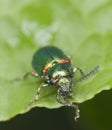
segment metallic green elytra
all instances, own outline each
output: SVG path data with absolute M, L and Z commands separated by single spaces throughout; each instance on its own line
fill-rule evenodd
M 74 85 L 74 80 L 73 82 L 74 75 L 77 70 L 81 73 L 81 77 L 77 82 L 76 80 L 75 84 L 80 81 L 85 79 L 94 74 L 98 71 L 99 66 L 97 66 L 92 70 L 86 74 L 78 67 L 74 67 L 72 66 L 70 58 L 64 54 L 64 52 L 56 47 L 52 46 L 47 46 L 42 48 L 41 48 L 38 50 L 36 52 L 33 57 L 32 64 L 34 70 L 33 72 L 29 72 L 23 77 L 26 78 L 29 74 L 37 77 L 39 77 L 38 76 L 44 79 L 44 83 L 43 83 L 38 87 L 37 92 L 37 93 L 34 100 L 33 100 L 28 104 L 30 105 L 34 104 L 39 98 L 40 91 L 42 87 L 47 86 L 55 86 L 57 89 L 56 98 L 59 103 L 65 106 L 70 106 L 75 108 L 76 110 L 76 114 L 75 119 L 76 121 L 78 117 L 79 119 L 79 112 L 78 105 L 75 103 L 67 99 L 69 98 L 73 99 L 72 92 L 72 88 Z

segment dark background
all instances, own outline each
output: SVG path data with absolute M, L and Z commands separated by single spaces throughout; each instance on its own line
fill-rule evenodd
M 58 109 L 53 109 L 39 108 L 35 108 L 33 109 L 29 112 L 25 114 L 21 115 L 19 115 L 8 121 L 0 123 L 0 130 L 15 130 L 13 129 L 20 130 L 20 129 L 23 130 L 39 129 L 44 130 L 44 129 L 49 130 L 111 130 L 112 128 L 112 90 L 108 91 L 104 91 L 96 96 L 96 97 L 91 100 L 85 102 L 79 105 L 81 111 L 80 116 L 81 116 L 77 123 L 74 120 L 74 108 L 62 107 Z

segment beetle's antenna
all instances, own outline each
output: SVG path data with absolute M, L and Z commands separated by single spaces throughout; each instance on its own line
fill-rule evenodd
M 100 68 L 101 67 L 97 66 L 94 68 L 86 74 L 83 75 L 85 76 L 83 76 L 75 82 L 75 84 L 84 80 L 90 77 L 91 76 L 92 76 L 98 72 Z

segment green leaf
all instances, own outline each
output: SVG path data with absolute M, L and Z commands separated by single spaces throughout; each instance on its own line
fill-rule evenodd
M 98 65 L 100 66 L 100 71 L 95 75 L 86 80 L 74 85 L 73 90 L 74 102 L 81 103 L 88 100 L 92 98 L 97 94 L 104 90 L 108 90 L 112 88 L 112 23 L 112 16 L 111 18 L 112 10 L 112 2 L 104 0 L 100 1 L 93 1 L 83 0 L 85 1 L 76 0 L 52 1 L 38 0 L 38 2 L 34 0 L 23 1 L 5 0 L 1 0 L 0 3 L 0 56 L 1 54 L 0 63 L 0 120 L 7 120 L 17 115 L 17 114 L 24 113 L 31 109 L 30 107 L 26 109 L 28 104 L 35 96 L 38 86 L 42 83 L 41 79 L 37 79 L 29 76 L 27 80 L 23 80 L 19 82 L 10 82 L 14 79 L 19 77 L 21 78 L 25 73 L 33 70 L 31 65 L 32 57 L 35 51 L 39 48 L 46 45 L 53 45 L 58 47 L 62 49 L 67 55 L 71 55 L 72 57 L 73 66 L 77 66 L 83 69 L 85 73 L 86 73 Z M 38 101 L 34 106 L 50 108 L 57 108 L 61 106 L 56 99 L 56 87 L 46 87 L 41 90 L 40 97 Z M 76 72 L 75 76 L 74 83 L 78 77 Z

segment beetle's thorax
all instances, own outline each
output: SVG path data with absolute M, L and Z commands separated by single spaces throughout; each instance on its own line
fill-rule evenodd
M 70 61 L 66 59 L 61 59 L 55 58 L 55 59 L 46 64 L 43 70 L 43 75 L 46 75 L 47 71 L 49 71 L 49 69 L 50 69 L 57 64 L 70 64 Z
M 55 86 L 59 88 L 60 92 L 65 93 L 69 93 L 71 91 L 72 81 L 73 74 L 73 70 L 71 66 L 71 64 L 63 63 L 55 63 L 55 65 L 50 68 L 46 73 L 45 78 L 47 83 Z

